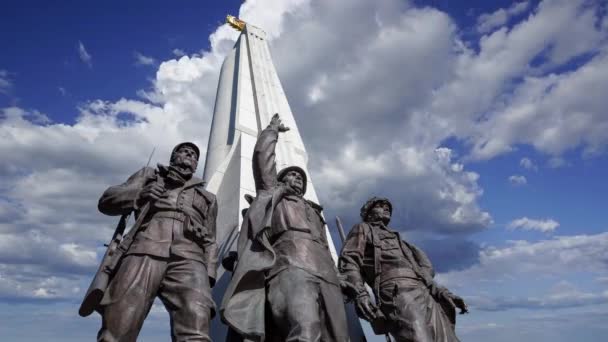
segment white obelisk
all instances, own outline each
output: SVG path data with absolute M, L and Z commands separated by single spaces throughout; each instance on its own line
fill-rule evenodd
M 282 122 L 291 129 L 280 135 L 276 150 L 277 170 L 294 164 L 305 170 L 308 176 L 306 198 L 319 204 L 316 192 L 307 168 L 308 157 L 294 118 L 272 61 L 265 31 L 229 15 L 227 20 L 230 25 L 241 32 L 236 44 L 227 56 L 221 68 L 213 116 L 203 177 L 207 183 L 206 188 L 218 197 L 217 240 L 219 247 L 219 261 L 223 259 L 229 251 L 236 249 L 236 242 L 242 221 L 241 211 L 249 206 L 244 196 L 249 194 L 255 197 L 255 188 L 251 158 L 258 133 L 266 127 L 274 113 L 279 113 Z M 213 292 L 214 300 L 219 305 L 231 275 L 220 266 L 218 270 L 218 280 Z M 226 333 L 226 327 L 222 325 L 216 317 L 212 325 L 211 337 L 215 341 L 223 341 Z M 361 328 L 357 325 L 351 334 L 353 342 L 363 340 Z M 336 252 L 330 235 L 326 228 L 327 237 L 332 255 L 337 260 Z

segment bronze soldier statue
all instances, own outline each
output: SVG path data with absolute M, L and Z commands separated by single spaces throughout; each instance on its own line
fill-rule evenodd
M 216 274 L 217 257 L 216 232 L 217 200 L 215 196 L 204 189 L 202 180 L 194 176 L 200 154 L 198 147 L 192 143 L 186 142 L 176 146 L 172 153 L 169 166 L 159 165 L 157 169 L 146 167 L 132 175 L 125 183 L 108 188 L 99 200 L 98 210 L 107 215 L 124 215 L 134 211 L 137 221 L 132 230 L 136 232 L 128 246 L 121 246 L 125 251 L 96 309 L 102 316 L 102 326 L 98 334 L 98 341 L 135 341 L 156 296 L 162 300 L 170 316 L 172 341 L 211 341 L 209 335 L 209 323 L 215 308 L 210 293 Z
M 339 261 L 339 267 L 343 277 L 343 292 L 354 301 L 359 316 L 371 322 L 375 332 L 379 334 L 389 333 L 399 342 L 454 342 L 459 341 L 455 333 L 455 308 L 459 308 L 463 314 L 467 312 L 467 307 L 462 298 L 456 296 L 434 282 L 434 271 L 430 261 L 424 252 L 408 242 L 401 240 L 398 232 L 393 230 L 387 226 L 392 214 L 392 206 L 388 199 L 373 197 L 361 208 L 360 215 L 363 221 L 352 228 L 344 244 Z M 372 287 L 377 306 L 371 299 L 365 287 L 365 283 Z
M 307 179 L 304 170 L 295 166 L 288 167 L 276 173 L 275 148 L 280 133 L 289 130 L 280 121 L 279 116 L 275 113 L 268 127 L 260 133 L 253 153 L 253 170 L 257 195 L 247 211 L 240 232 L 237 251 L 238 257 L 231 282 L 226 290 L 221 309 L 221 316 L 224 322 L 245 341 L 348 341 L 347 323 L 337 270 L 329 250 L 320 206 L 303 198 L 306 189 Z

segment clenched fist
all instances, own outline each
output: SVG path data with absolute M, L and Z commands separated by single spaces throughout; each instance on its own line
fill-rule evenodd
M 140 192 L 138 197 L 136 201 L 138 208 L 148 202 L 157 200 L 161 197 L 165 190 L 163 186 L 156 182 L 152 182 L 143 187 L 143 188 Z

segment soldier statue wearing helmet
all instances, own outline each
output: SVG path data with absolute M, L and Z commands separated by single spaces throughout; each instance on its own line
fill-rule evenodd
M 391 334 L 396 341 L 431 342 L 454 342 L 459 341 L 455 334 L 455 308 L 459 308 L 463 314 L 467 312 L 467 307 L 462 299 L 434 282 L 434 271 L 430 261 L 424 252 L 412 244 L 402 240 L 398 232 L 388 227 L 393 210 L 391 202 L 385 198 L 373 197 L 364 204 L 360 211 L 362 222 L 352 228 L 344 244 L 339 261 L 339 267 L 343 277 L 343 292 L 354 301 L 358 316 L 369 321 L 377 334 Z M 372 287 L 375 298 L 375 304 L 371 299 L 365 285 Z
M 172 152 L 169 166 L 159 164 L 157 168 L 146 167 L 133 174 L 125 183 L 108 188 L 100 198 L 98 208 L 105 215 L 125 215 L 134 211 L 137 221 L 131 229 L 136 232 L 128 246 L 122 246 L 124 254 L 115 270 L 99 304 L 95 308 L 102 316 L 102 326 L 98 334 L 98 341 L 135 341 L 155 298 L 159 296 L 170 315 L 172 341 L 211 341 L 209 335 L 209 322 L 213 315 L 214 307 L 210 288 L 215 282 L 217 261 L 216 228 L 217 204 L 216 197 L 204 189 L 202 180 L 194 176 L 197 167 L 200 151 L 195 144 L 188 142 L 177 145 Z
M 252 160 L 257 195 L 245 215 L 238 242 L 238 256 L 232 279 L 225 293 L 221 309 L 222 320 L 245 341 L 329 341 L 343 342 L 348 341 L 348 331 L 337 269 L 331 256 L 325 232 L 325 225 L 319 205 L 303 198 L 306 191 L 307 176 L 304 170 L 296 166 L 288 167 L 276 173 L 275 148 L 280 133 L 289 130 L 280 121 L 279 116 L 275 113 L 268 127 L 261 132 L 256 143 Z

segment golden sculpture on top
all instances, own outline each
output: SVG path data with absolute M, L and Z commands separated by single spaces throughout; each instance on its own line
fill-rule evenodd
M 233 16 L 227 14 L 226 21 L 230 26 L 239 31 L 240 31 L 244 30 L 246 23 L 243 21 Z

